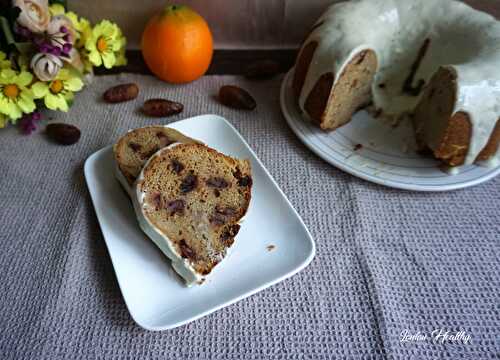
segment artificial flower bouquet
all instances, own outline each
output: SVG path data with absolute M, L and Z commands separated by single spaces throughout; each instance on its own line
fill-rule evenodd
M 33 0 L 0 0 L 0 128 L 10 124 L 18 124 L 23 132 L 28 134 L 36 129 L 36 124 L 41 118 L 40 109 L 44 107 L 52 110 L 67 111 L 73 102 L 74 93 L 80 91 L 92 78 L 94 65 L 109 68 L 126 64 L 125 51 L 126 40 L 118 26 L 106 19 L 93 26 L 86 19 L 66 9 L 64 1 Z

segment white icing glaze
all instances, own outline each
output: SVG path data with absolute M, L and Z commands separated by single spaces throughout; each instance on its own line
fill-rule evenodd
M 475 10 L 463 3 L 452 0 L 354 0 L 332 5 L 317 21 L 318 26 L 309 36 L 304 45 L 314 41 L 318 43 L 299 98 L 299 107 L 307 114 L 304 107 L 307 97 L 321 76 L 330 72 L 335 75 L 335 83 L 339 78 L 345 66 L 361 51 L 371 49 L 377 55 L 378 67 L 372 87 L 374 105 L 390 116 L 396 116 L 413 111 L 421 96 L 409 96 L 402 94 L 403 83 L 425 40 L 430 38 L 430 46 L 415 75 L 413 85 L 422 79 L 427 83 L 440 66 L 446 66 L 454 70 L 457 76 L 457 99 L 454 106 L 454 113 L 461 111 L 468 114 L 472 125 L 472 137 L 464 164 L 471 164 L 487 143 L 500 114 L 500 73 L 498 69 L 500 57 L 500 23 L 488 14 Z M 500 162 L 499 150 L 493 157 L 481 165 L 494 166 Z M 378 84 L 386 85 L 383 89 Z

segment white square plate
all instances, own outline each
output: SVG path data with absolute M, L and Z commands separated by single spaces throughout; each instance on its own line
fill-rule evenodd
M 222 262 L 212 278 L 201 286 L 186 287 L 180 278 L 171 268 L 169 261 L 139 228 L 131 203 L 114 176 L 114 163 L 111 145 L 89 156 L 85 164 L 85 176 L 101 229 L 114 267 L 117 279 L 127 307 L 133 319 L 142 327 L 149 330 L 163 330 L 180 326 L 253 294 L 293 275 L 308 265 L 314 257 L 315 249 L 313 239 L 299 216 L 271 176 L 238 132 L 224 119 L 215 115 L 203 115 L 173 123 L 168 126 L 204 142 L 209 146 L 234 157 L 250 159 L 252 164 L 253 184 L 251 205 L 238 235 L 231 255 Z M 271 245 L 275 246 L 271 251 L 267 248 Z

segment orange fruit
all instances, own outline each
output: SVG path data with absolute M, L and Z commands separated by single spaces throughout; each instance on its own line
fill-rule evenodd
M 143 58 L 151 71 L 159 78 L 165 81 L 175 83 L 183 83 L 192 81 L 203 75 L 207 70 L 211 62 L 213 51 L 213 42 L 211 33 L 207 23 L 201 16 L 189 7 L 182 5 L 171 5 L 166 7 L 158 14 L 152 17 L 147 24 L 142 35 L 141 46 Z

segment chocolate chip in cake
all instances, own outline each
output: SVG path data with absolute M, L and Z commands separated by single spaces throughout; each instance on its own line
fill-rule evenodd
M 162 208 L 163 200 L 162 202 L 162 197 L 160 193 L 156 193 L 154 194 L 153 194 L 151 199 L 154 206 L 156 210 L 158 210 Z
M 233 172 L 233 176 L 237 179 L 241 179 L 242 175 L 242 174 L 239 168 L 237 167 L 235 171 Z
M 184 215 L 185 201 L 181 199 L 178 199 L 168 202 L 166 208 L 170 216 L 171 215 L 178 214 L 180 215 Z
M 173 143 L 173 141 L 168 138 L 163 132 L 157 132 L 156 135 L 160 142 L 160 147 L 162 148 L 167 146 Z
M 198 181 L 197 176 L 192 174 L 188 174 L 183 180 L 180 186 L 180 191 L 183 193 L 187 193 L 195 189 L 197 185 Z
M 224 179 L 220 177 L 210 177 L 206 182 L 207 185 L 214 188 L 221 189 L 227 188 L 229 185 L 229 183 Z
M 222 207 L 218 205 L 217 205 L 215 209 L 216 213 L 218 213 L 227 216 L 231 216 L 236 214 L 237 212 L 238 211 L 234 208 L 230 207 Z
M 215 197 L 219 197 L 220 195 L 220 191 L 218 189 L 214 189 L 214 193 Z
M 226 222 L 227 221 L 226 216 L 223 215 L 216 212 L 210 217 L 209 221 L 212 225 L 219 226 L 224 225 Z
M 236 224 L 235 224 L 226 229 L 221 235 L 220 238 L 221 241 L 224 245 L 229 246 L 233 244 L 234 239 L 232 239 L 236 236 L 240 229 L 240 225 Z
M 193 250 L 192 247 L 191 249 L 183 238 L 179 243 L 179 247 L 181 254 L 182 257 L 185 258 L 192 259 L 196 259 L 196 254 Z
M 127 145 L 135 152 L 137 152 L 141 150 L 142 146 L 139 144 L 132 142 L 131 142 Z
M 174 158 L 171 162 L 172 170 L 177 174 L 178 174 L 185 168 L 183 164 L 177 160 L 175 159 Z
M 218 226 L 222 225 L 228 222 L 233 216 L 237 214 L 237 210 L 235 208 L 229 207 L 222 207 L 218 205 L 217 205 L 213 214 L 212 215 L 209 220 L 212 225 Z
M 140 154 L 140 158 L 144 160 L 146 160 L 148 159 L 160 149 L 156 147 L 153 147 L 152 149 L 144 153 Z
M 252 178 L 249 176 L 245 176 L 238 180 L 238 185 L 241 186 L 251 186 L 252 184 Z

